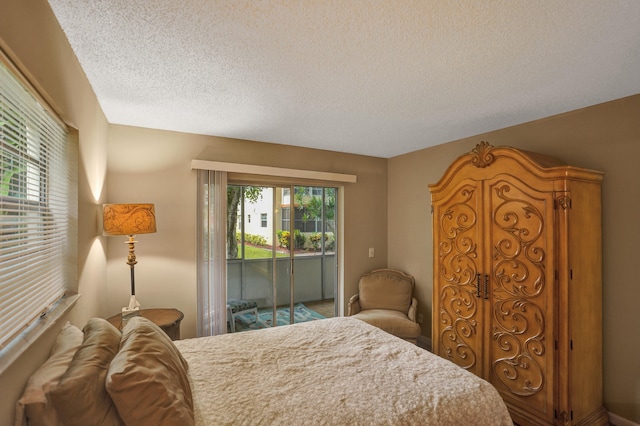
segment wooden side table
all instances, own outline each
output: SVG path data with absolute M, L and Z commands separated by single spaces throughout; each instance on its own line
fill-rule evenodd
M 180 323 L 184 316 L 182 312 L 173 308 L 154 308 L 150 309 L 144 309 L 140 310 L 140 315 L 143 317 L 148 319 L 161 328 L 172 340 L 176 340 L 180 339 Z M 121 314 L 119 313 L 107 319 L 110 323 L 120 330 L 122 326 Z

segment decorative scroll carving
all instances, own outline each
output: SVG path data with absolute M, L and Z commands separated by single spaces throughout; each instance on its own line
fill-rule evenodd
M 514 198 L 507 195 L 514 189 L 507 183 L 494 187 L 493 233 L 494 240 L 492 253 L 494 286 L 493 295 L 493 323 L 492 334 L 497 348 L 502 355 L 494 359 L 493 368 L 495 376 L 514 394 L 521 396 L 530 396 L 540 392 L 545 383 L 541 357 L 545 356 L 545 314 L 539 300 L 545 289 L 545 271 L 544 220 L 542 213 L 529 201 L 523 197 Z
M 558 197 L 557 201 L 559 206 L 564 210 L 566 210 L 570 208 L 571 204 L 571 200 L 569 196 L 567 195 L 562 196 Z
M 465 340 L 471 338 L 477 333 L 477 329 L 478 323 L 474 318 L 477 312 L 477 306 L 474 298 L 470 296 L 469 292 L 464 290 L 457 286 L 447 286 L 441 294 L 441 300 L 443 306 L 440 311 L 440 319 L 443 326 L 441 333 L 441 346 L 444 351 L 442 354 L 459 365 L 464 368 L 470 368 L 476 365 L 476 355 L 473 349 Z M 447 306 L 443 304 L 449 302 Z
M 473 347 L 469 343 L 477 334 L 477 317 L 478 308 L 475 293 L 474 281 L 477 271 L 476 260 L 478 256 L 475 229 L 478 225 L 478 217 L 474 207 L 475 188 L 468 184 L 454 194 L 452 202 L 439 218 L 441 240 L 438 246 L 439 273 L 444 284 L 440 291 L 440 307 L 439 318 L 442 325 L 440 335 L 441 354 L 464 368 L 473 368 L 476 364 L 476 355 Z
M 536 359 L 545 354 L 545 347 L 543 342 L 544 332 L 544 316 L 538 305 L 518 300 L 512 299 L 502 301 L 494 306 L 494 314 L 495 324 L 493 328 L 493 338 L 506 356 L 495 360 L 493 364 L 493 368 L 496 375 L 514 394 L 522 396 L 530 396 L 535 394 L 543 388 L 544 382 L 544 372 Z M 525 337 L 535 331 L 531 337 Z
M 494 149 L 488 142 L 482 141 L 471 151 L 474 155 L 471 161 L 473 165 L 479 168 L 483 168 L 488 166 L 492 164 L 495 159 L 494 155 L 490 152 Z

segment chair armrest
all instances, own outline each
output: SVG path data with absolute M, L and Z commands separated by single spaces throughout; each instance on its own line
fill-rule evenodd
M 407 315 L 410 320 L 417 323 L 416 319 L 418 303 L 416 298 L 412 298 L 412 302 L 411 304 Z
M 359 295 L 355 293 L 350 299 L 348 303 L 348 309 L 347 316 L 351 316 L 356 314 L 361 311 L 359 300 Z

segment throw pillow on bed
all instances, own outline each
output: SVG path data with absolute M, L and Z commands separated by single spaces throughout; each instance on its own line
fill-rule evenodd
M 134 317 L 128 321 L 123 330 L 120 350 L 111 363 L 106 382 L 106 387 L 121 417 L 126 424 L 135 425 L 189 426 L 194 424 L 193 401 L 187 371 L 188 365 L 169 337 L 155 324 L 143 317 Z
M 29 378 L 22 396 L 16 405 L 16 426 L 24 426 L 28 424 L 32 426 L 55 426 L 59 424 L 57 413 L 50 400 L 49 392 L 59 381 L 68 368 L 77 350 L 81 345 L 83 340 L 83 331 L 67 322 L 60 331 L 53 346 L 49 357 Z
M 103 318 L 93 318 L 88 321 L 83 330 L 84 334 L 84 339 L 82 344 L 75 354 L 69 367 L 55 387 L 51 390 L 51 397 L 59 418 L 65 426 L 84 425 L 118 426 L 123 424 L 105 388 L 105 380 L 110 363 L 119 349 L 121 337 L 121 332 Z

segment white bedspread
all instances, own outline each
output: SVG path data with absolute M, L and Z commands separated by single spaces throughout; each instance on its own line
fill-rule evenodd
M 453 364 L 418 347 L 353 318 L 334 318 L 261 330 L 179 341 L 174 342 L 189 364 L 197 425 L 439 425 L 512 425 L 507 409 L 498 393 L 490 384 Z

